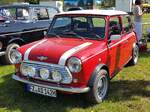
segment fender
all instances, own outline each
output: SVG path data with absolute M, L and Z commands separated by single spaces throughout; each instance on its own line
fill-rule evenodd
M 101 71 L 99 70 L 103 69 L 107 70 L 108 74 L 109 74 L 109 70 L 107 66 L 108 65 L 103 64 L 99 64 L 95 69 L 92 74 L 92 75 L 89 80 L 88 85 L 89 86 L 91 87 L 96 75 L 97 75 L 98 71 Z M 107 77 L 111 78 L 109 76 Z

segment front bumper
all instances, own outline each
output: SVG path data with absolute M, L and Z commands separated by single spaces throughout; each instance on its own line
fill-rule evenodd
M 38 86 L 47 88 L 56 90 L 61 91 L 75 93 L 84 93 L 89 91 L 91 89 L 88 87 L 83 88 L 69 87 L 55 86 L 46 85 L 42 84 L 40 84 L 33 82 L 23 79 L 16 75 L 14 75 L 11 77 L 15 80 L 28 84 L 30 84 Z
M 0 54 L 0 56 L 5 55 L 6 52 L 5 51 L 1 51 Z

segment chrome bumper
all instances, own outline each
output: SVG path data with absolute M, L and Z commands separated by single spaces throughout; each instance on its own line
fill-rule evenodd
M 69 87 L 71 88 L 68 87 L 54 86 L 45 85 L 36 83 L 23 79 L 16 75 L 12 75 L 12 78 L 15 80 L 28 84 L 30 84 L 42 87 L 47 88 L 54 89 L 60 91 L 68 92 L 77 93 L 84 93 L 89 91 L 91 89 L 89 87 L 81 88 Z
M 7 52 L 4 51 L 0 52 L 0 56 L 5 55 L 5 53 Z

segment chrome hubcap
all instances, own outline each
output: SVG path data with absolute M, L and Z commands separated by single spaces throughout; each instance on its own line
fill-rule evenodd
M 99 99 L 102 100 L 105 96 L 108 88 L 108 84 L 107 77 L 104 75 L 100 76 L 100 77 L 97 83 L 97 92 L 96 92 Z
M 15 61 L 16 60 L 14 54 L 14 49 L 15 51 L 18 47 L 17 46 L 15 47 L 10 50 L 8 55 L 11 63 L 13 64 Z

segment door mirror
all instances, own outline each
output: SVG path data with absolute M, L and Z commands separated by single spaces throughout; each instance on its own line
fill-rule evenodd
M 111 35 L 110 38 L 110 40 L 119 40 L 121 37 L 121 35 Z
M 44 38 L 47 34 L 47 31 L 44 31 Z

